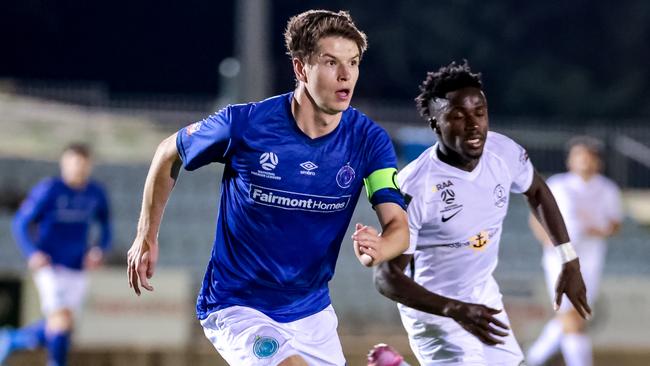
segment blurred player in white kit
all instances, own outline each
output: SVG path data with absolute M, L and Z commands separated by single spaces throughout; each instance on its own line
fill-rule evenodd
M 600 174 L 602 166 L 601 156 L 602 144 L 599 140 L 585 136 L 579 136 L 570 140 L 567 161 L 568 172 L 551 176 L 547 183 L 556 199 L 576 251 L 580 257 L 581 271 L 587 287 L 588 301 L 592 307 L 596 299 L 606 253 L 606 239 L 619 230 L 623 217 L 620 190 L 614 182 Z M 573 307 L 565 301 L 554 318 L 545 327 L 540 336 L 528 351 L 527 360 L 531 366 L 543 364 L 560 349 L 568 366 L 587 366 L 593 363 L 590 337 L 586 334 L 587 322 L 581 318 Z M 544 246 L 544 253 L 542 262 L 546 275 L 547 285 L 552 298 L 554 293 L 553 289 L 561 264 L 552 249 L 550 240 L 535 218 L 531 217 L 530 224 L 534 234 Z

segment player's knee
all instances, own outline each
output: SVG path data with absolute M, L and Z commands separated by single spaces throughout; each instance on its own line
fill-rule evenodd
M 74 324 L 73 316 L 72 312 L 68 309 L 62 309 L 54 312 L 47 317 L 47 329 L 51 332 L 67 332 L 72 329 Z
M 581 333 L 585 332 L 586 328 L 586 321 L 580 317 L 577 311 L 573 310 L 569 311 L 562 315 L 563 333 Z
M 306 362 L 301 356 L 297 355 L 292 355 L 294 356 L 290 356 L 282 361 L 282 362 L 277 365 L 279 366 L 309 366 Z

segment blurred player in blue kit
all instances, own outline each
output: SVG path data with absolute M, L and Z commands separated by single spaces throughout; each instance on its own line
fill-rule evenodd
M 101 264 L 103 257 L 111 242 L 111 231 L 108 200 L 104 189 L 90 177 L 93 165 L 90 149 L 85 144 L 72 144 L 65 148 L 60 160 L 60 177 L 46 178 L 35 186 L 20 207 L 13 222 L 13 229 L 16 240 L 28 261 L 28 267 L 32 272 L 41 302 L 41 308 L 45 318 L 23 328 L 0 331 L 0 365 L 14 350 L 29 349 L 45 346 L 48 351 L 48 366 L 62 366 L 66 363 L 75 313 L 82 305 L 87 285 L 86 269 L 95 269 Z M 98 246 L 89 246 L 90 226 L 97 222 L 101 228 Z
M 330 302 L 328 283 L 333 276 L 337 257 L 355 206 L 364 185 L 381 225 L 382 233 L 369 226 L 357 224 L 353 239 L 354 252 L 364 265 L 376 265 L 395 257 L 408 248 L 408 229 L 403 199 L 395 183 L 396 157 L 387 133 L 366 116 L 349 106 L 359 74 L 359 64 L 366 47 L 366 36 L 357 29 L 348 13 L 313 10 L 291 17 L 284 34 L 296 79 L 295 91 L 254 103 L 228 106 L 211 116 L 182 129 L 162 142 L 157 149 L 145 183 L 142 208 L 136 238 L 128 254 L 128 274 L 130 285 L 139 296 L 141 287 L 153 291 L 149 280 L 154 273 L 159 251 L 158 234 L 164 208 L 177 178 L 181 166 L 190 171 L 213 162 L 224 164 L 214 245 L 197 302 L 197 314 L 206 336 L 230 365 L 346 365 L 336 330 L 338 321 Z

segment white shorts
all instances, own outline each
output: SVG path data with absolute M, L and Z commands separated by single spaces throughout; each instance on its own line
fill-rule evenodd
M 82 306 L 86 293 L 88 280 L 85 272 L 60 266 L 48 266 L 37 270 L 34 274 L 34 279 L 40 298 L 42 312 L 46 316 L 58 310 L 67 309 L 78 312 Z
M 599 288 L 607 246 L 605 242 L 601 240 L 586 240 L 580 242 L 572 243 L 579 257 L 581 273 L 587 289 L 587 299 L 590 306 L 593 306 L 598 296 Z M 562 264 L 556 251 L 553 247 L 545 246 L 543 255 L 542 264 L 545 271 L 546 282 L 551 302 L 555 301 L 555 288 L 556 282 L 561 270 Z M 565 312 L 574 307 L 564 294 L 559 312 Z
M 320 366 L 342 366 L 346 364 L 337 332 L 338 320 L 331 304 L 327 308 L 311 316 L 288 323 L 279 323 L 262 313 L 254 309 L 241 306 L 234 306 L 211 313 L 207 318 L 201 321 L 206 336 L 220 354 L 230 365 L 240 366 L 276 365 L 291 355 L 300 355 L 309 365 Z
M 491 365 L 515 366 L 524 365 L 524 356 L 511 330 L 507 337 L 494 336 L 506 342 L 502 345 L 490 346 L 483 343 L 477 338 L 463 328 L 451 318 L 431 315 L 427 321 L 413 319 L 402 316 L 403 322 L 409 322 L 407 328 L 410 345 L 421 366 L 448 365 L 478 365 L 482 366 Z M 494 316 L 500 321 L 510 326 L 507 315 L 504 311 Z

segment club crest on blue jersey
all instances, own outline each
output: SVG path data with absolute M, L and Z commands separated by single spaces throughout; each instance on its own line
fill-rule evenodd
M 338 186 L 344 189 L 350 187 L 350 186 L 354 180 L 356 174 L 353 168 L 348 164 L 341 167 L 337 174 L 336 179 Z
M 279 342 L 275 338 L 267 336 L 257 336 L 253 345 L 253 352 L 256 357 L 261 359 L 268 358 L 272 356 L 278 352 L 279 348 Z

